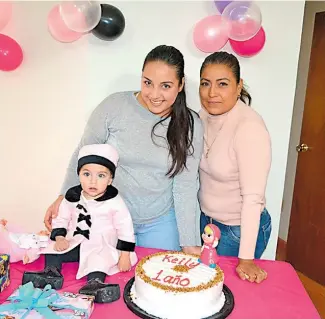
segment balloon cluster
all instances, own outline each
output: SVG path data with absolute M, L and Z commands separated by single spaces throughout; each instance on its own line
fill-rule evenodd
M 48 28 L 51 35 L 58 41 L 67 43 L 75 41 L 82 37 L 86 33 L 90 32 L 101 40 L 112 41 L 118 38 L 123 32 L 125 28 L 125 19 L 121 11 L 117 8 L 109 4 L 101 4 L 95 1 L 80 1 L 63 1 L 58 5 L 54 6 L 49 13 L 48 18 Z
M 23 60 L 23 52 L 21 46 L 12 38 L 4 34 L 0 34 L 0 71 L 12 71 L 18 68 L 21 64 Z M 9 22 L 11 18 L 12 12 L 12 2 L 0 2 L 0 31 L 2 31 Z
M 95 1 L 67 1 L 63 0 L 60 4 L 53 7 L 48 14 L 48 28 L 51 35 L 58 41 L 67 43 L 75 41 L 82 37 L 86 33 L 90 32 L 101 40 L 112 41 L 118 38 L 123 32 L 125 28 L 125 19 L 121 11 L 117 8 L 108 4 L 101 4 Z M 8 36 L 0 33 L 0 71 L 11 71 L 17 69 L 21 64 L 23 60 L 23 52 L 21 47 L 15 40 Z M 0 32 L 9 22 L 12 15 L 12 2 L 0 1 Z
M 200 20 L 195 26 L 193 34 L 193 39 L 197 48 L 203 52 L 210 53 L 218 51 L 224 47 L 228 41 L 234 52 L 243 57 L 251 57 L 259 53 L 263 48 L 265 44 L 265 32 L 262 26 L 262 16 L 259 7 L 253 1 L 224 1 L 215 0 L 214 2 L 220 14 L 212 15 Z

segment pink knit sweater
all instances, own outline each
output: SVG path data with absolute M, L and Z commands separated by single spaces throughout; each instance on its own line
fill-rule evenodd
M 241 225 L 241 233 L 239 258 L 248 259 L 253 259 L 259 227 L 260 215 L 265 206 L 265 190 L 271 162 L 271 143 L 269 134 L 263 120 L 253 109 L 240 101 L 228 112 L 219 116 L 210 116 L 204 108 L 199 112 L 205 128 L 205 145 L 200 167 L 200 190 L 199 195 L 202 211 L 208 216 L 226 225 Z M 205 156 L 209 145 L 208 157 Z

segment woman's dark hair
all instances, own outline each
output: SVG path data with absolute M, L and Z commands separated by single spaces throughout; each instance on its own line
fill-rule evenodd
M 170 120 L 167 131 L 167 140 L 169 147 L 169 155 L 171 155 L 172 161 L 171 165 L 166 175 L 169 175 L 172 179 L 186 167 L 187 156 L 193 154 L 193 147 L 192 143 L 193 141 L 194 119 L 191 111 L 187 106 L 186 100 L 185 85 L 179 93 L 172 107 L 172 111 L 153 126 L 151 134 L 153 139 L 155 135 L 155 128 L 169 118 Z M 182 54 L 179 50 L 172 46 L 160 45 L 151 50 L 146 57 L 144 62 L 142 71 L 143 71 L 147 63 L 157 61 L 163 62 L 172 67 L 174 67 L 180 84 L 181 85 L 184 75 L 184 59 Z
M 232 54 L 223 51 L 219 51 L 219 52 L 212 53 L 212 54 L 206 57 L 201 67 L 200 71 L 200 75 L 201 77 L 203 71 L 206 66 L 213 64 L 220 64 L 228 66 L 232 71 L 236 79 L 237 84 L 239 84 L 240 80 L 240 65 L 238 59 Z M 247 89 L 243 87 L 240 94 L 240 100 L 249 105 L 251 104 L 252 98 L 250 94 L 248 93 Z

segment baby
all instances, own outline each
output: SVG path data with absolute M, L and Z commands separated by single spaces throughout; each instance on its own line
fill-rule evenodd
M 111 185 L 114 177 L 118 159 L 117 151 L 112 146 L 105 144 L 86 145 L 79 151 L 77 172 L 79 176 L 80 185 L 70 188 L 60 206 L 57 218 L 52 221 L 52 227 L 51 238 L 54 242 L 44 249 L 46 268 L 41 272 L 25 272 L 23 282 L 32 281 L 36 287 L 42 288 L 47 284 L 51 284 L 53 288 L 60 289 L 63 283 L 63 278 L 61 273 L 62 263 L 79 261 L 79 267 L 76 278 L 78 279 L 87 276 L 88 283 L 80 289 L 79 293 L 95 296 L 95 302 L 101 303 L 114 301 L 120 297 L 119 285 L 104 284 L 106 275 L 111 275 L 121 271 L 129 271 L 137 261 L 135 251 L 135 239 L 133 225 L 129 211 L 117 189 Z

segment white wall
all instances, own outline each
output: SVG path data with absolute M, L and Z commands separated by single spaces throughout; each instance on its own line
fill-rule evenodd
M 23 222 L 28 230 L 36 230 L 42 227 L 43 216 L 47 207 L 56 197 L 63 179 L 67 162 L 81 134 L 86 121 L 93 108 L 108 94 L 118 90 L 138 89 L 143 60 L 147 52 L 158 44 L 169 44 L 177 47 L 185 54 L 189 101 L 190 106 L 197 111 L 200 107 L 198 96 L 199 68 L 205 56 L 194 47 L 191 36 L 194 24 L 200 19 L 216 12 L 213 2 L 175 2 L 113 2 L 124 14 L 127 25 L 124 35 L 113 43 L 103 42 L 91 36 L 72 44 L 62 44 L 53 40 L 47 31 L 46 24 L 47 13 L 54 3 L 46 2 L 25 2 L 15 3 L 13 20 L 4 32 L 16 38 L 25 50 L 25 63 L 14 73 L 0 73 L 0 98 L 1 112 L 0 135 L 2 179 L 0 187 L 0 215 L 13 221 Z M 263 15 L 263 25 L 266 31 L 267 41 L 264 51 L 252 59 L 240 59 L 243 77 L 248 84 L 254 100 L 253 106 L 264 118 L 271 134 L 273 143 L 273 162 L 267 190 L 267 206 L 273 218 L 273 231 L 270 244 L 265 254 L 265 258 L 273 258 L 275 253 L 283 190 L 296 77 L 304 5 L 303 1 L 293 2 L 259 2 Z

